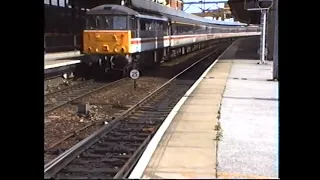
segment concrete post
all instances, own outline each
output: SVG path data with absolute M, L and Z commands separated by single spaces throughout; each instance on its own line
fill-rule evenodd
M 273 60 L 274 44 L 274 37 L 275 21 L 275 1 L 274 4 L 269 10 L 268 17 L 268 37 L 267 39 L 268 43 L 268 47 L 267 45 L 268 50 L 267 59 L 269 60 Z
M 274 1 L 275 13 L 275 25 L 274 40 L 274 44 L 273 61 L 274 59 L 273 64 L 273 79 L 278 79 L 278 60 L 279 62 L 278 55 L 278 0 L 276 0 Z

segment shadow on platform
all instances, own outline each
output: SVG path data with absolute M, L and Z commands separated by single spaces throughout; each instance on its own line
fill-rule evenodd
M 256 36 L 254 37 L 250 37 L 241 39 L 237 41 L 229 48 L 228 53 L 225 53 L 221 58 L 220 56 L 220 60 L 232 60 L 240 59 L 251 60 L 259 60 L 260 56 L 259 58 L 258 50 L 260 45 L 260 36 Z

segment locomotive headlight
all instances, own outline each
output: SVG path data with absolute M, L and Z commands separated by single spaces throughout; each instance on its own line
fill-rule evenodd
M 88 48 L 89 53 L 92 49 L 91 47 L 88 47 Z
M 125 52 L 125 48 L 123 46 L 121 49 L 122 54 L 123 53 Z
M 117 41 L 117 37 L 118 36 L 114 35 L 112 37 L 114 41 Z
M 119 51 L 118 48 L 114 48 L 114 52 L 118 52 Z
M 104 50 L 102 51 L 109 51 L 109 46 L 107 45 L 103 45 L 102 49 Z

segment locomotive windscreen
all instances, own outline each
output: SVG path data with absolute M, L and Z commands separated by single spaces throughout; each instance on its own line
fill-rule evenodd
M 91 30 L 123 30 L 127 29 L 127 16 L 113 16 L 107 15 L 109 16 L 103 15 L 88 15 L 86 19 L 86 29 Z

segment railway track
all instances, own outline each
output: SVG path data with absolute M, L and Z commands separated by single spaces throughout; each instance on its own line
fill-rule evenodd
M 123 178 L 127 177 L 143 152 L 150 140 L 175 105 L 209 65 L 214 62 L 217 56 L 217 52 L 215 51 L 196 62 L 175 76 L 149 95 L 127 110 L 118 118 L 112 121 L 97 131 L 47 164 L 44 166 L 44 178 L 48 179 L 52 178 L 57 179 L 81 179 L 85 178 L 96 179 Z
M 57 78 L 61 77 L 60 73 L 59 75 L 50 76 L 46 75 L 45 74 L 45 79 L 43 80 L 47 81 Z
M 122 81 L 127 78 L 123 78 L 112 82 L 104 83 L 100 82 L 96 82 L 93 80 L 89 80 L 83 83 L 79 84 L 66 88 L 49 93 L 45 94 L 44 111 L 45 115 L 46 114 L 54 110 L 71 102 L 78 99 L 93 93 L 105 88 L 114 84 Z
M 80 86 L 84 86 L 88 84 L 92 83 L 93 80 L 87 80 L 87 81 L 74 85 L 59 89 L 60 90 L 54 90 L 56 91 L 46 93 L 45 96 L 48 96 L 57 94 L 63 91 L 70 90 L 68 89 L 76 88 Z

